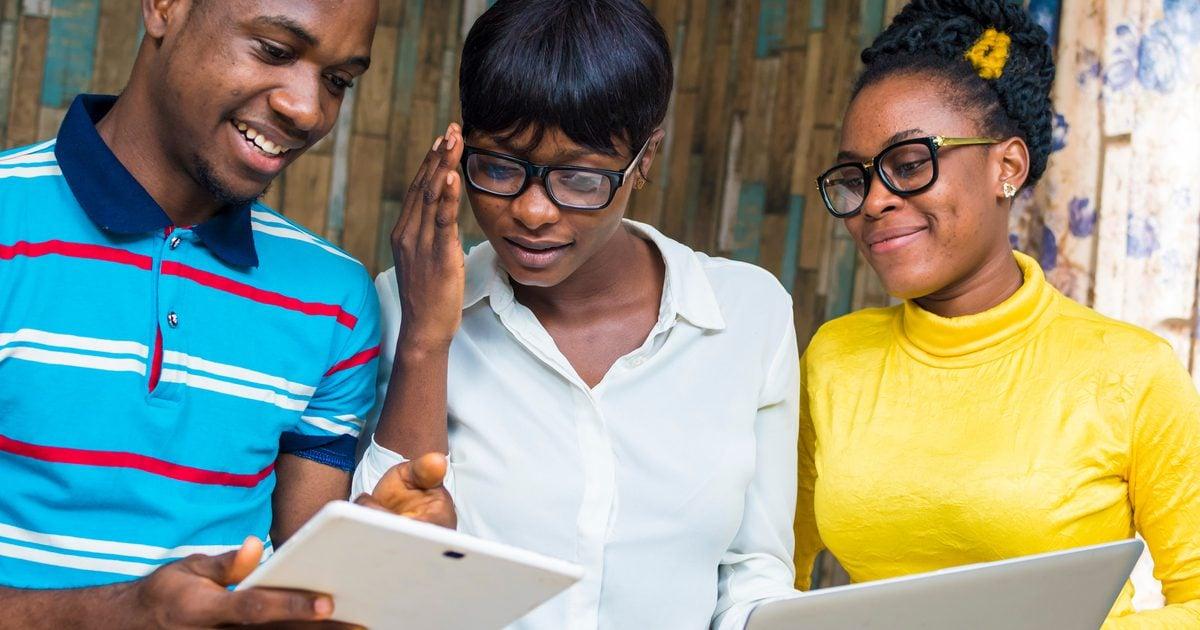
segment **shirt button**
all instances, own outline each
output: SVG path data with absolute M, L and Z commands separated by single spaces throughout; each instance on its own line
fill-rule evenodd
M 179 318 L 176 312 L 173 311 L 168 313 L 167 317 L 167 321 L 170 327 L 173 328 L 177 327 L 179 322 Z
M 169 246 L 172 251 L 179 246 L 182 241 L 181 237 L 176 236 L 171 239 Z
M 643 356 L 638 356 L 630 359 L 630 364 L 635 367 L 641 366 L 646 362 L 646 358 Z

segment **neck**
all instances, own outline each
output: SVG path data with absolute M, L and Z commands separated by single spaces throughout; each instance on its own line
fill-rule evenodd
M 519 301 L 539 315 L 547 314 L 569 316 L 593 311 L 600 303 L 607 309 L 618 308 L 629 303 L 637 302 L 647 289 L 661 293 L 665 268 L 662 258 L 650 243 L 632 233 L 622 225 L 604 248 L 561 283 L 550 287 L 536 287 L 513 284 L 514 294 Z
M 935 293 L 915 300 L 920 307 L 942 317 L 958 317 L 980 313 L 999 305 L 1014 294 L 1023 284 L 1023 275 L 1006 243 L 1003 249 L 992 254 L 984 263 L 968 276 Z
M 168 154 L 166 147 L 168 134 L 156 115 L 156 110 L 144 89 L 140 89 L 136 74 L 110 111 L 95 125 L 100 136 L 121 163 L 160 206 L 176 226 L 196 225 L 204 222 L 221 210 L 222 204 L 197 182 L 182 163 Z

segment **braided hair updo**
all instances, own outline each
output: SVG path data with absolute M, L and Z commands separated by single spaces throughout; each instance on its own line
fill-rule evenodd
M 939 79 L 950 91 L 954 104 L 979 116 L 983 133 L 999 137 L 1021 137 L 1030 149 L 1030 168 L 1026 186 L 1034 185 L 1044 172 L 1051 147 L 1052 113 L 1049 94 L 1054 77 L 1054 64 L 1047 34 L 1031 17 L 1018 0 L 912 0 L 861 55 L 865 67 L 854 86 L 852 95 L 889 76 L 918 74 Z M 988 39 L 998 33 L 1005 37 L 1007 59 L 1001 60 L 1002 69 L 996 77 L 997 68 L 982 68 L 968 59 L 967 54 L 987 32 Z

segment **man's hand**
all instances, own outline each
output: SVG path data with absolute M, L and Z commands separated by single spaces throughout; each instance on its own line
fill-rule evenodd
M 451 529 L 456 528 L 457 521 L 453 500 L 442 484 L 448 467 L 448 462 L 445 456 L 439 453 L 429 453 L 417 459 L 394 466 L 383 475 L 372 494 L 361 494 L 354 502 L 418 520 L 440 525 Z
M 120 622 L 121 627 L 146 628 L 214 627 L 218 626 L 325 620 L 332 616 L 334 605 L 330 596 L 306 592 L 253 588 L 233 593 L 226 588 L 245 579 L 259 563 L 263 551 L 262 542 L 249 536 L 240 549 L 217 556 L 194 555 L 161 567 L 145 578 L 129 585 L 130 606 L 124 610 L 109 610 L 111 614 L 131 613 L 134 618 Z

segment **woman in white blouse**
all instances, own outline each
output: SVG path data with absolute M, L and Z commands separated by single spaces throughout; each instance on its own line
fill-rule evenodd
M 498 0 L 474 25 L 465 43 L 460 75 L 463 126 L 452 125 L 435 143 L 414 181 L 392 238 L 396 267 L 377 278 L 385 322 L 381 373 L 382 429 L 370 440 L 355 479 L 356 488 L 373 488 L 388 466 L 416 453 L 449 452 L 448 483 L 463 531 L 579 563 L 586 579 L 517 622 L 517 628 L 741 628 L 757 602 L 791 593 L 798 401 L 798 360 L 790 297 L 770 274 L 754 266 L 706 256 L 624 216 L 632 191 L 645 183 L 658 149 L 672 83 L 671 55 L 661 27 L 639 0 Z M 463 256 L 457 233 L 457 209 L 463 187 L 487 241 Z

